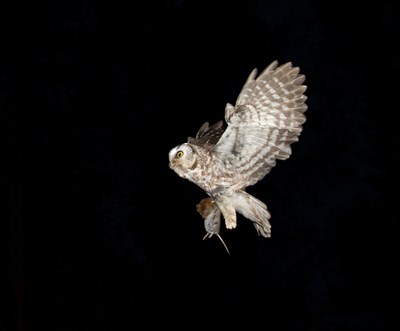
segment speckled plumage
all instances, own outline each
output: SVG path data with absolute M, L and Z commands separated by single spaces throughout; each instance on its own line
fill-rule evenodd
M 219 234 L 221 214 L 225 221 L 226 228 L 231 229 L 236 227 L 236 212 L 253 221 L 258 234 L 269 238 L 271 234 L 270 215 L 265 204 L 245 191 L 246 187 L 253 185 L 264 177 L 276 164 L 276 160 L 286 160 L 291 154 L 291 144 L 297 140 L 302 130 L 302 125 L 306 119 L 303 113 L 307 110 L 304 81 L 306 76 L 299 74 L 299 67 L 293 67 L 291 61 L 278 67 L 278 62 L 274 61 L 257 77 L 257 69 L 252 70 L 237 99 L 235 106 L 228 103 L 225 109 L 226 130 L 222 120 L 209 127 L 208 121 L 202 125 L 195 137 L 188 137 L 187 142 L 171 149 L 169 153 L 169 166 L 180 176 L 196 184 L 208 194 L 209 198 L 203 199 L 196 207 L 204 220 L 207 233 L 206 237 Z

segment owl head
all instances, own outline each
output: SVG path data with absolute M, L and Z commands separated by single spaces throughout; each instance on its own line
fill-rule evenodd
M 194 150 L 192 146 L 188 143 L 184 143 L 171 149 L 169 153 L 169 167 L 175 171 L 179 175 L 184 178 L 186 172 L 194 167 L 196 162 L 196 155 Z

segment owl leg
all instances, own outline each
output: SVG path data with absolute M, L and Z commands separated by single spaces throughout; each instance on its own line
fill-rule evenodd
M 226 228 L 228 229 L 232 229 L 236 228 L 237 224 L 237 219 L 236 212 L 235 208 L 231 202 L 229 197 L 227 197 L 220 195 L 216 200 L 216 202 L 222 214 L 225 221 Z
M 231 206 L 223 206 L 221 210 L 222 213 L 225 221 L 226 228 L 228 229 L 232 229 L 236 228 L 237 224 L 237 220 L 235 208 Z

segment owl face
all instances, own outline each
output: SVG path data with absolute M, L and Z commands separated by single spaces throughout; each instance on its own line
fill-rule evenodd
M 169 167 L 175 171 L 179 175 L 182 177 L 186 177 L 183 175 L 188 171 L 186 170 L 192 169 L 195 164 L 196 160 L 196 156 L 192 147 L 188 143 L 184 143 L 184 144 L 177 146 L 170 150 L 169 155 Z

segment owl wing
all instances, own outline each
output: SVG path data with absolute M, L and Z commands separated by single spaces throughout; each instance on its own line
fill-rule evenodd
M 189 143 L 201 146 L 207 149 L 212 149 L 219 140 L 222 135 L 224 131 L 223 121 L 221 120 L 211 126 L 206 122 L 201 126 L 197 133 L 195 138 L 189 136 L 187 140 Z
M 276 159 L 283 160 L 288 158 L 291 154 L 291 144 L 297 140 L 302 130 L 302 125 L 306 119 L 304 113 L 307 109 L 305 102 L 307 98 L 304 94 L 306 86 L 301 84 L 305 81 L 305 75 L 299 75 L 299 67 L 293 67 L 291 61 L 278 67 L 278 62 L 274 60 L 256 79 L 257 69 L 252 70 L 238 97 L 234 106 L 228 103 L 225 109 L 225 119 L 228 125 L 226 129 L 213 149 L 224 162 L 225 167 L 231 168 L 233 176 L 237 176 L 238 181 L 245 178 L 246 186 L 252 185 L 264 177 L 276 165 Z

